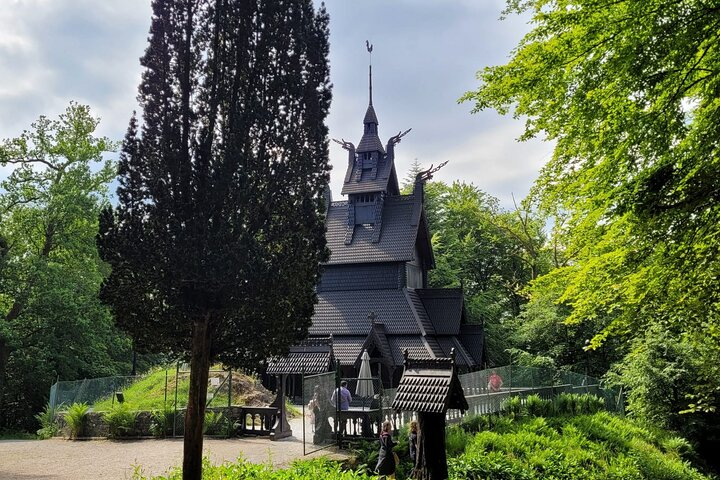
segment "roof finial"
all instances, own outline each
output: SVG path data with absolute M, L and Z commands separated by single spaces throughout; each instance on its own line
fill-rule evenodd
M 366 40 L 366 47 L 369 54 L 370 59 L 369 62 L 369 105 L 372 106 L 372 57 L 373 45 L 369 43 L 369 40 Z

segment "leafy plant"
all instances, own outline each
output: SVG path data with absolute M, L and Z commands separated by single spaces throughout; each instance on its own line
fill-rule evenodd
M 225 417 L 222 412 L 206 411 L 205 413 L 203 429 L 203 433 L 210 435 L 226 434 L 227 426 L 227 422 Z
M 69 435 L 71 439 L 76 439 L 83 435 L 86 421 L 86 417 L 89 407 L 86 403 L 73 403 L 68 409 L 64 417 L 69 429 Z
M 51 438 L 57 434 L 59 430 L 59 426 L 56 422 L 54 412 L 49 403 L 47 403 L 43 411 L 35 415 L 35 417 L 40 424 L 41 428 L 37 430 L 37 434 L 40 439 L 46 439 Z
M 173 405 L 168 405 L 161 409 L 155 410 L 151 413 L 150 431 L 154 437 L 164 437 L 172 433 L 173 422 L 175 421 L 175 413 Z
M 520 416 L 523 412 L 523 407 L 520 396 L 513 396 L 504 400 L 501 405 L 501 411 L 505 414 L 513 417 Z
M 525 405 L 527 410 L 528 415 L 533 416 L 539 417 L 550 416 L 553 414 L 553 405 L 552 401 L 542 399 L 538 394 L 533 394 L 528 396 L 527 396 Z
M 446 451 L 448 456 L 457 456 L 463 453 L 468 442 L 473 438 L 465 430 L 458 426 L 452 426 L 446 429 Z
M 134 433 L 135 425 L 138 413 L 130 410 L 130 407 L 124 403 L 117 403 L 111 411 L 104 414 L 104 420 L 108 423 L 110 436 L 115 438 L 132 435 Z

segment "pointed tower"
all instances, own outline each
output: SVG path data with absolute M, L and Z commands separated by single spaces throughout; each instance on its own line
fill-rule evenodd
M 369 69 L 369 101 L 363 122 L 363 135 L 356 149 L 351 142 L 338 141 L 348 152 L 348 164 L 341 193 L 348 196 L 348 211 L 345 244 L 351 245 L 355 226 L 362 225 L 373 230 L 372 241 L 375 243 L 379 242 L 382 228 L 383 206 L 386 197 L 399 195 L 399 186 L 394 163 L 394 146 L 406 132 L 397 135 L 389 140 L 385 149 L 378 135 L 378 119 L 373 105 L 372 90 L 372 66 L 370 62 Z M 372 52 L 372 45 L 367 43 L 368 52 Z

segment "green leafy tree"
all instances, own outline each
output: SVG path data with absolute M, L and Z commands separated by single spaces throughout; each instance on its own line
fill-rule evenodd
M 306 336 L 316 299 L 314 291 L 321 262 L 327 258 L 322 194 L 328 179 L 328 148 L 325 121 L 330 101 L 327 15 L 323 7 L 316 13 L 310 0 L 258 1 L 155 1 L 148 48 L 141 61 L 145 69 L 139 89 L 143 114 L 140 126 L 132 119 L 121 155 L 117 210 L 104 212 L 99 243 L 103 257 L 112 265 L 112 273 L 103 290 L 103 298 L 111 305 L 121 327 L 131 334 L 138 349 L 182 355 L 190 360 L 191 375 L 188 406 L 186 411 L 183 478 L 200 479 L 202 464 L 202 439 L 210 361 L 251 369 L 270 356 L 284 353 L 289 345 Z
M 553 157 L 543 169 L 533 191 L 542 208 L 565 219 L 564 244 L 573 260 L 550 275 L 563 278 L 565 288 L 556 300 L 571 307 L 567 322 L 597 324 L 591 347 L 596 348 L 613 336 L 629 345 L 656 325 L 684 335 L 697 349 L 702 360 L 689 393 L 694 395 L 693 410 L 715 412 L 720 402 L 720 377 L 714 372 L 720 352 L 720 291 L 717 287 L 720 243 L 720 145 L 715 139 L 720 138 L 720 63 L 719 36 L 720 10 L 715 3 L 702 1 L 646 0 L 550 2 L 510 0 L 507 13 L 530 13 L 535 28 L 520 42 L 508 64 L 486 68 L 477 74 L 482 85 L 462 98 L 475 103 L 475 110 L 493 108 L 526 120 L 524 139 L 542 135 L 556 143 Z
M 18 138 L 4 140 L 0 145 L 0 164 L 14 168 L 0 184 L 0 251 L 0 381 L 0 428 L 32 428 L 33 416 L 45 403 L 50 384 L 57 376 L 68 379 L 118 374 L 127 366 L 122 360 L 127 354 L 128 338 L 114 330 L 108 310 L 98 301 L 97 294 L 107 268 L 99 259 L 95 243 L 100 208 L 107 202 L 107 186 L 115 174 L 114 164 L 103 159 L 103 154 L 115 147 L 107 138 L 93 136 L 99 120 L 92 116 L 88 107 L 72 103 L 56 121 L 43 116 Z
M 436 268 L 430 272 L 429 281 L 432 287 L 462 287 L 465 295 L 468 312 L 472 320 L 483 324 L 487 332 L 489 358 L 492 363 L 502 363 L 507 361 L 506 349 L 511 348 L 507 322 L 520 313 L 520 308 L 526 301 L 523 290 L 535 276 L 547 270 L 547 255 L 541 221 L 537 216 L 520 210 L 505 211 L 500 208 L 498 200 L 470 184 L 455 181 L 451 186 L 441 182 L 431 182 L 426 185 L 426 208 L 436 260 Z

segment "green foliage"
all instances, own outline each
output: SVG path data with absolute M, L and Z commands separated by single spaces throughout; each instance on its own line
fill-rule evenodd
M 709 478 L 673 454 L 665 454 L 662 447 L 672 438 L 668 432 L 658 430 L 651 432 L 629 420 L 603 412 L 589 415 L 555 417 L 552 421 L 541 418 L 517 419 L 509 425 L 504 424 L 502 433 L 492 430 L 479 432 L 470 440 L 463 454 L 449 459 L 450 479 L 488 478 L 511 479 L 543 479 L 547 478 L 568 479 L 658 479 L 697 480 Z
M 467 93 L 463 99 L 474 102 L 476 110 L 491 108 L 526 119 L 524 138 L 542 135 L 556 143 L 553 157 L 542 171 L 532 193 L 536 205 L 555 218 L 553 240 L 565 260 L 532 287 L 533 299 L 558 306 L 558 318 L 569 324 L 581 324 L 592 336 L 590 347 L 602 358 L 628 353 L 626 379 L 650 389 L 636 393 L 635 412 L 649 420 L 674 423 L 680 411 L 700 413 L 687 421 L 688 425 L 705 424 L 716 442 L 720 402 L 720 298 L 717 287 L 720 246 L 720 143 L 706 140 L 720 137 L 718 20 L 720 12 L 712 2 L 655 0 L 553 2 L 509 0 L 508 12 L 532 15 L 533 30 L 519 43 L 507 65 L 484 68 L 478 75 L 481 84 L 477 91 Z M 666 331 L 679 343 L 669 351 L 692 350 L 692 361 L 674 360 L 666 373 L 659 366 L 660 353 L 640 353 L 648 334 L 661 336 Z M 662 398 L 656 409 L 649 398 L 663 395 L 657 387 L 691 364 L 693 368 L 687 387 L 678 398 Z M 643 376 L 637 365 L 654 362 L 653 382 Z M 568 347 L 559 354 L 573 354 Z
M 59 431 L 59 427 L 53 410 L 48 402 L 41 412 L 35 415 L 36 420 L 39 422 L 41 428 L 37 430 L 37 435 L 39 439 L 48 439 L 54 437 Z
M 168 404 L 163 408 L 152 411 L 151 416 L 150 431 L 153 436 L 160 438 L 165 437 L 172 434 L 173 424 L 176 420 L 176 416 L 173 404 Z
M 459 426 L 451 426 L 446 429 L 445 437 L 446 445 L 446 451 L 448 456 L 458 456 L 464 451 L 468 442 L 470 441 L 471 437 L 464 429 Z
M 115 329 L 108 311 L 99 301 L 97 294 L 108 269 L 98 256 L 95 244 L 100 209 L 108 201 L 107 186 L 115 176 L 115 164 L 102 157 L 115 146 L 108 138 L 94 136 L 98 121 L 87 106 L 73 103 L 55 120 L 42 116 L 19 137 L 0 141 L 0 166 L 12 168 L 10 174 L 0 182 L 0 251 L 2 269 L 0 276 L 0 428 L 35 430 L 34 414 L 45 404 L 50 386 L 58 377 L 66 379 L 107 376 L 129 371 L 130 340 Z
M 525 405 L 528 415 L 539 417 L 552 416 L 554 413 L 554 403 L 550 400 L 543 399 L 537 394 L 527 395 Z
M 507 398 L 502 401 L 501 408 L 502 413 L 511 417 L 518 417 L 524 414 L 524 409 L 521 400 L 520 396 L 512 396 Z
M 425 186 L 427 215 L 437 267 L 429 272 L 430 286 L 442 288 L 463 286 L 465 302 L 471 320 L 485 326 L 490 361 L 499 364 L 507 362 L 506 349 L 511 346 L 506 340 L 509 336 L 507 321 L 518 314 L 526 299 L 523 290 L 527 283 L 550 268 L 550 258 L 543 229 L 544 221 L 521 205 L 513 211 L 502 210 L 497 199 L 483 192 L 473 185 L 459 182 L 450 185 L 440 182 L 430 182 Z
M 311 0 L 294 0 L 280 4 L 266 0 L 252 3 L 216 2 L 210 9 L 174 2 L 154 2 L 148 47 L 141 60 L 144 70 L 139 90 L 142 121 L 131 118 L 119 161 L 118 206 L 102 211 L 98 244 L 101 256 L 113 267 L 100 295 L 113 310 L 120 328 L 130 333 L 138 349 L 189 356 L 192 375 L 201 378 L 214 360 L 252 370 L 270 357 L 286 353 L 287 347 L 306 337 L 317 296 L 315 291 L 322 264 L 329 256 L 325 238 L 324 193 L 329 178 L 327 117 L 331 95 L 328 60 L 328 16 L 323 5 L 316 10 Z M 200 449 L 186 447 L 184 463 L 188 477 L 199 477 L 201 466 Z M 205 390 L 191 383 L 188 403 L 205 404 Z M 186 445 L 201 445 L 200 428 L 186 428 Z M 191 411 L 187 424 L 201 427 L 203 420 Z
M 240 458 L 234 463 L 225 463 L 221 465 L 212 465 L 207 458 L 203 458 L 203 480 L 243 480 L 247 479 L 260 480 L 315 480 L 322 478 L 337 480 L 369 480 L 376 477 L 357 472 L 344 470 L 339 463 L 321 457 L 316 459 L 295 461 L 288 468 L 276 469 L 266 464 L 252 464 Z M 182 480 L 182 472 L 179 468 L 172 471 L 166 476 L 150 477 L 154 480 Z M 143 475 L 140 467 L 136 467 L 133 477 L 134 480 L 150 480 L 150 478 Z
M 80 437 L 84 434 L 84 429 L 86 421 L 86 416 L 90 406 L 84 403 L 75 403 L 70 405 L 64 416 L 64 419 L 69 429 L 69 437 L 72 439 L 76 439 Z
M 219 435 L 227 433 L 228 425 L 228 421 L 222 412 L 216 412 L 207 410 L 205 413 L 203 428 L 203 432 L 208 435 Z
M 129 405 L 125 403 L 117 403 L 111 410 L 103 415 L 104 420 L 108 423 L 110 437 L 115 438 L 134 435 L 135 431 L 135 428 L 138 412 L 131 410 Z

